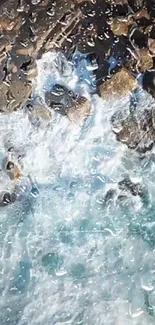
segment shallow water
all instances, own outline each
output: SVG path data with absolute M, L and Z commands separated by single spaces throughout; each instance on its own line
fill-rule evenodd
M 1 246 L 0 253 L 1 262 L 0 267 L 0 325 L 21 325 L 81 324 L 112 325 L 153 325 L 155 320 L 155 225 L 154 213 L 155 205 L 154 197 L 155 163 L 153 150 L 142 160 L 136 153 L 117 141 L 111 130 L 110 119 L 113 113 L 119 109 L 129 111 L 130 97 L 107 102 L 92 93 L 94 86 L 93 70 L 85 59 L 76 58 L 69 64 L 65 61 L 64 75 L 60 77 L 59 68 L 55 63 L 56 54 L 47 53 L 38 64 L 39 75 L 34 83 L 34 101 L 38 95 L 44 103 L 45 89 L 50 89 L 57 80 L 91 99 L 92 106 L 91 115 L 82 128 L 70 122 L 64 117 L 53 113 L 52 123 L 42 123 L 39 127 L 31 124 L 25 111 L 17 112 L 8 116 L 0 115 L 0 138 L 1 162 L 6 157 L 10 140 L 15 149 L 14 157 L 21 155 L 23 177 L 18 185 L 19 201 L 1 210 L 0 217 L 0 242 Z M 103 198 L 108 189 L 116 187 L 119 180 L 123 179 L 128 174 L 132 179 L 140 182 L 146 189 L 147 199 L 144 201 L 137 197 L 130 196 L 119 202 L 114 199 L 110 204 L 104 205 Z M 139 97 L 138 108 L 142 109 L 154 105 L 152 98 L 143 91 L 139 90 Z M 1 189 L 9 189 L 13 187 L 13 183 L 9 181 L 5 173 L 1 171 Z M 31 188 L 32 182 L 37 189 L 39 195 L 33 195 Z

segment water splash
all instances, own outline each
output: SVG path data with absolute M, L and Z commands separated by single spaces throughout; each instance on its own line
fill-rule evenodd
M 111 130 L 110 119 L 113 113 L 119 109 L 128 111 L 130 104 L 130 97 L 107 102 L 93 94 L 89 85 L 93 79 L 93 72 L 82 61 L 82 71 L 74 59 L 71 64 L 65 60 L 62 54 L 54 53 L 47 53 L 38 63 L 38 76 L 34 84 L 34 98 L 38 96 L 43 102 L 46 89 L 50 90 L 56 81 L 74 90 L 81 92 L 91 99 L 92 107 L 91 114 L 83 128 L 71 123 L 65 117 L 55 114 L 50 123 L 39 128 L 31 124 L 25 111 L 16 112 L 8 116 L 1 115 L 0 145 L 2 160 L 7 154 L 7 145 L 10 140 L 15 149 L 15 155 L 22 154 L 23 177 L 19 188 L 26 187 L 25 191 L 20 193 L 19 200 L 15 203 L 1 210 L 0 219 L 0 241 L 1 245 L 0 256 L 1 261 L 0 266 L 0 325 L 20 325 L 81 324 L 88 325 L 115 324 L 154 325 L 155 294 L 154 249 L 155 242 L 154 217 L 154 184 L 155 166 L 153 156 L 153 151 L 144 159 L 140 159 L 138 155 L 117 141 Z M 116 188 L 118 183 L 126 174 L 147 187 L 147 204 L 138 197 L 129 196 L 123 201 L 118 202 L 114 199 L 111 204 L 103 205 L 103 198 L 108 189 Z M 139 110 L 154 104 L 151 97 L 143 91 L 139 91 Z M 1 181 L 1 188 L 10 189 L 13 185 L 2 170 Z M 39 195 L 35 197 L 31 195 L 29 177 L 30 174 L 39 191 Z M 59 69 L 61 65 L 55 66 L 55 60 L 63 65 L 64 76 Z

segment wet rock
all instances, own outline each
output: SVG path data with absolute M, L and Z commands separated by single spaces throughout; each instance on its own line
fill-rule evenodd
M 133 26 L 133 27 L 130 31 L 129 36 L 129 40 L 132 46 L 135 50 L 143 49 L 147 47 L 147 36 L 144 32 L 144 30 L 142 26 L 138 27 L 137 26 Z
M 152 56 L 147 48 L 145 49 L 140 49 L 136 51 L 135 56 L 130 62 L 130 69 L 134 70 L 133 71 L 142 73 L 153 68 L 153 60 Z
M 114 33 L 114 35 L 120 36 L 122 35 L 127 36 L 129 31 L 130 26 L 132 25 L 134 21 L 132 17 L 116 17 L 118 18 L 114 18 L 110 24 L 112 32 Z
M 31 117 L 38 118 L 40 118 L 46 121 L 49 121 L 51 119 L 52 115 L 51 111 L 44 105 L 38 104 L 33 104 L 31 105 L 32 104 L 28 105 L 27 110 L 28 108 L 28 113 L 30 117 L 31 120 Z
M 1 80 L 0 89 L 0 93 L 1 111 L 10 112 L 23 107 L 31 93 L 30 81 L 35 77 L 37 73 L 35 63 L 36 58 L 42 53 L 46 52 L 49 49 L 44 45 L 49 42 L 50 37 L 57 37 L 61 38 L 60 45 L 61 46 L 63 28 L 67 29 L 73 22 L 76 15 L 76 11 L 80 12 L 80 9 L 75 9 L 72 13 L 72 17 L 71 21 L 67 21 L 67 13 L 73 5 L 72 0 L 57 0 L 57 3 L 49 1 L 38 1 L 32 4 L 29 0 L 22 0 L 18 1 L 14 0 L 5 0 L 0 5 L 0 27 L 1 31 L 0 40 L 0 52 L 1 72 L 0 76 Z M 4 88 L 2 82 L 5 81 L 8 89 Z M 2 73 L 4 69 L 6 73 Z
M 116 195 L 116 189 L 109 189 L 105 195 L 103 200 L 103 204 L 107 204 L 106 205 L 110 203 L 114 200 L 114 196 Z
M 7 104 L 7 100 L 8 86 L 3 83 L 0 85 L 0 112 L 1 112 L 5 111 Z
M 121 118 L 121 113 L 120 116 L 120 121 L 117 114 L 117 118 L 119 120 L 116 120 L 114 115 L 112 118 L 112 129 L 115 134 L 116 134 L 117 140 L 127 145 L 129 149 L 134 149 L 140 153 L 144 153 L 147 151 L 152 149 L 155 139 L 154 118 L 154 109 L 150 110 L 146 109 L 142 112 L 140 111 L 141 112 L 130 113 L 126 118 L 122 119 Z M 118 124 L 118 128 L 116 128 L 117 123 Z
M 144 72 L 150 69 L 152 69 L 153 65 L 153 60 L 148 50 L 146 49 L 143 49 L 139 50 L 138 54 L 140 62 L 139 61 L 138 67 L 140 72 Z
M 21 98 L 17 94 L 17 100 L 14 95 L 14 102 L 7 98 L 5 108 L 1 110 L 10 112 L 21 108 L 27 100 L 31 92 L 28 91 L 28 84 L 36 76 L 37 72 L 35 64 L 35 60 L 48 50 L 62 48 L 68 56 L 76 49 L 84 53 L 92 53 L 96 55 L 99 68 L 95 71 L 97 78 L 97 84 L 101 83 L 103 77 L 107 77 L 109 71 L 108 58 L 108 54 L 121 59 L 123 66 L 129 59 L 129 53 L 127 49 L 129 44 L 128 35 L 129 29 L 133 23 L 138 24 L 143 17 L 151 23 L 147 10 L 143 5 L 143 1 L 140 3 L 136 0 L 136 4 L 131 1 L 121 0 L 114 1 L 94 0 L 59 0 L 55 1 L 43 0 L 33 0 L 33 2 L 29 0 L 5 0 L 0 2 L 0 26 L 1 30 L 0 41 L 0 61 L 1 65 L 0 74 L 0 82 L 4 82 L 11 85 L 16 80 L 22 82 L 24 86 L 27 90 L 21 92 L 23 96 L 23 105 L 21 103 Z M 142 70 L 145 71 L 150 64 L 146 63 Z M 111 23 L 112 32 L 108 23 L 110 17 L 112 24 Z M 5 91 L 4 92 L 2 103 L 4 103 Z M 142 30 L 142 40 L 145 37 Z M 150 43 L 150 49 L 154 45 Z M 131 15 L 125 17 L 126 13 Z M 1 90 L 4 87 L 0 85 Z M 147 35 L 145 42 L 147 43 Z M 11 93 L 8 90 L 7 94 Z M 18 84 L 20 88 L 23 87 Z M 115 73 L 116 70 L 111 73 Z
M 154 98 L 155 96 L 155 72 L 153 69 L 152 71 L 148 71 L 145 73 L 144 74 L 142 82 L 143 88 L 144 89 L 150 93 Z
M 135 198 L 133 197 L 139 197 L 145 205 L 146 202 L 147 204 L 148 193 L 144 185 L 143 187 L 140 183 L 130 179 L 130 178 L 128 175 L 125 177 L 116 184 L 114 184 L 114 188 L 110 188 L 106 193 L 103 198 L 103 199 L 100 200 L 100 203 L 107 207 L 108 206 L 118 205 L 121 203 L 128 203 L 133 201 L 131 200 Z
M 16 197 L 17 198 L 15 193 L 3 192 L 0 194 L 0 207 L 4 207 L 13 203 L 16 201 Z
M 63 86 L 57 85 L 55 85 L 55 86 L 51 92 L 47 92 L 45 95 L 45 99 L 48 106 L 50 107 L 55 111 L 67 117 L 71 121 L 81 126 L 82 126 L 87 118 L 90 114 L 91 106 L 89 100 L 83 97 L 80 97 L 75 94 L 74 93 Z
M 129 177 L 127 177 L 122 180 L 118 182 L 118 188 L 122 191 L 128 191 L 134 196 L 142 196 L 143 192 L 143 189 L 140 183 L 135 183 L 131 181 Z
M 8 86 L 8 91 L 7 96 L 9 102 L 8 102 L 6 110 L 9 112 L 22 108 L 25 104 L 30 96 L 32 87 L 30 83 L 17 80 L 19 81 L 13 81 L 9 87 Z
M 88 99 L 84 98 L 85 97 L 80 97 L 70 109 L 68 110 L 67 115 L 70 121 L 75 123 L 79 125 L 79 126 L 83 126 L 83 125 L 90 114 L 91 109 L 91 105 Z
M 21 178 L 21 173 L 19 167 L 11 161 L 8 161 L 6 165 L 6 170 L 11 180 L 15 180 L 16 178 L 16 180 Z
M 73 100 L 73 93 L 66 88 L 66 87 L 56 84 L 51 91 L 47 92 L 46 91 L 45 98 L 46 104 L 54 110 L 62 115 L 67 116 L 68 109 L 72 106 Z
M 148 45 L 149 51 L 151 56 L 155 56 L 155 39 L 149 38 L 148 39 Z
M 31 124 L 36 127 L 46 127 L 49 125 L 52 118 L 52 113 L 50 109 L 44 104 L 44 105 L 40 103 L 31 103 L 31 102 L 27 104 L 26 109 L 26 113 L 28 113 L 28 118 Z
M 142 9 L 136 12 L 134 16 L 135 21 L 136 20 L 139 20 L 143 18 L 148 19 L 146 20 L 150 20 L 150 14 L 149 14 L 147 9 L 146 8 L 142 8 Z
M 138 83 L 135 77 L 134 78 L 127 69 L 123 67 L 120 71 L 115 74 L 112 78 L 104 83 L 100 86 L 100 92 L 102 97 L 106 99 L 109 99 L 113 97 L 119 97 L 124 96 L 128 94 L 137 88 L 138 88 Z

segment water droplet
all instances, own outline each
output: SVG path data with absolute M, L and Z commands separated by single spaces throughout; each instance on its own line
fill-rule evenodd
M 93 17 L 95 16 L 95 10 L 92 10 L 89 14 L 88 12 L 88 16 Z
M 104 36 L 105 35 L 102 34 L 98 35 L 98 39 L 102 41 L 103 39 L 104 41 Z
M 32 5 L 36 5 L 40 3 L 42 1 L 40 0 L 31 0 Z
M 95 38 L 91 35 L 87 37 L 87 43 L 90 47 L 94 47 L 95 45 Z
M 55 15 L 55 10 L 56 9 L 52 8 L 48 10 L 47 9 L 47 14 L 52 17 Z

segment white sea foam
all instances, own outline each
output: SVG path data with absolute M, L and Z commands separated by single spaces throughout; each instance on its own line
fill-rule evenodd
M 7 147 L 10 140 L 15 148 L 14 160 L 18 154 L 24 155 L 21 160 L 23 177 L 21 185 L 29 184 L 28 175 L 32 177 L 39 190 L 39 195 L 36 199 L 30 195 L 29 188 L 22 194 L 19 201 L 5 209 L 1 209 L 0 220 L 0 240 L 1 244 L 0 257 L 0 288 L 1 292 L 0 303 L 0 325 L 38 325 L 65 324 L 128 325 L 153 325 L 155 315 L 151 314 L 147 300 L 154 311 L 155 305 L 154 241 L 154 175 L 155 168 L 154 161 L 148 158 L 146 166 L 135 153 L 117 141 L 111 130 L 110 118 L 117 109 L 129 109 L 129 98 L 125 98 L 120 101 L 105 102 L 96 95 L 90 95 L 84 73 L 89 71 L 90 83 L 92 79 L 92 70 L 83 70 L 83 80 L 80 82 L 73 65 L 71 70 L 66 61 L 65 75 L 61 78 L 59 71 L 55 67 L 56 53 L 47 53 L 38 63 L 38 76 L 34 84 L 34 96 L 41 96 L 43 102 L 45 89 L 50 88 L 55 80 L 76 90 L 82 89 L 83 93 L 92 100 L 92 108 L 91 115 L 82 129 L 69 121 L 64 117 L 55 114 L 49 126 L 44 125 L 40 128 L 32 125 L 24 111 L 14 113 L 8 116 L 0 115 L 0 138 L 1 162 L 7 154 Z M 146 207 L 140 199 L 129 197 L 125 204 L 114 202 L 110 205 L 104 206 L 101 200 L 108 189 L 117 187 L 117 182 L 127 174 L 131 175 L 134 181 L 139 181 L 148 187 L 149 203 Z M 0 189 L 11 189 L 14 185 L 2 171 Z M 153 103 L 150 96 L 142 92 L 139 106 L 142 108 Z

